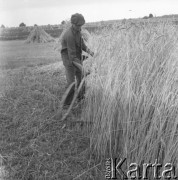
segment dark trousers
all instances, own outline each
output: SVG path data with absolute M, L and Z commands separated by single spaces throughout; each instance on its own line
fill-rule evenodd
M 76 77 L 77 84 L 77 88 L 78 87 L 81 81 L 82 77 L 82 72 L 81 74 L 80 70 L 79 70 L 73 65 L 69 65 L 71 66 L 65 66 L 65 71 L 67 83 L 68 86 L 74 82 Z
M 77 88 L 78 88 L 81 82 L 82 78 L 82 72 L 70 62 L 67 55 L 62 55 L 63 65 L 64 63 L 66 77 L 67 83 L 67 87 L 69 87 L 74 81 L 75 83 L 75 78 L 77 82 Z M 71 102 L 73 98 L 75 91 L 75 87 L 71 87 L 73 88 L 70 90 L 65 102 L 66 105 L 70 105 Z M 82 89 L 79 94 L 77 98 L 78 98 L 79 101 L 83 98 L 85 90 L 85 88 L 83 85 Z

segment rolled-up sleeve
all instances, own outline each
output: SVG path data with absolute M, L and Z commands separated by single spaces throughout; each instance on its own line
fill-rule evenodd
M 72 63 L 74 61 L 80 63 L 81 63 L 79 59 L 77 57 L 77 53 L 75 52 L 77 52 L 75 43 L 75 39 L 74 36 L 70 35 L 69 35 L 66 40 L 67 40 L 67 46 L 69 59 Z
M 81 38 L 82 44 L 81 42 L 82 46 L 82 50 L 86 52 L 87 52 L 87 48 L 88 49 L 84 42 L 83 38 Z
M 82 37 L 82 50 L 88 53 L 89 55 L 91 51 L 90 50 L 85 44 L 84 40 L 83 39 Z

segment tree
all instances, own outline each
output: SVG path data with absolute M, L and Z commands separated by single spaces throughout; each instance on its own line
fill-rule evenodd
M 61 23 L 61 25 L 63 25 L 67 23 L 63 20 Z
M 26 26 L 23 22 L 21 23 L 20 23 L 19 27 L 26 27 Z
M 148 19 L 148 17 L 146 16 L 144 16 L 143 19 Z
M 149 18 L 153 18 L 153 14 L 149 14 Z
M 5 28 L 5 27 L 2 23 L 1 28 Z

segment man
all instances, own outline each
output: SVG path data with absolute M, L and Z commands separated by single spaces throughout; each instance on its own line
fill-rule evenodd
M 85 20 L 82 14 L 79 14 L 77 13 L 71 16 L 71 22 L 72 26 L 63 34 L 61 45 L 62 43 L 61 55 L 65 69 L 66 77 L 68 86 L 74 82 L 76 76 L 77 83 L 77 85 L 78 87 L 82 79 L 82 72 L 72 63 L 75 62 L 76 62 L 82 65 L 82 50 L 93 56 L 94 54 L 85 44 L 81 36 L 81 26 L 85 24 Z M 64 104 L 69 105 L 71 102 L 73 97 L 74 91 L 74 90 L 70 93 L 69 97 L 70 96 L 66 103 Z

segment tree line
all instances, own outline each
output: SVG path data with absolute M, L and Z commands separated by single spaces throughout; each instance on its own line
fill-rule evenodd
M 150 13 L 149 16 L 144 16 L 143 19 L 153 18 L 153 14 Z M 19 24 L 19 27 L 26 27 L 26 24 L 23 22 Z M 67 23 L 66 19 L 64 22 L 64 19 L 61 23 L 61 25 L 63 25 Z M 5 28 L 5 24 L 4 26 L 2 23 L 1 28 Z M 34 24 L 34 26 L 37 26 L 37 24 Z

